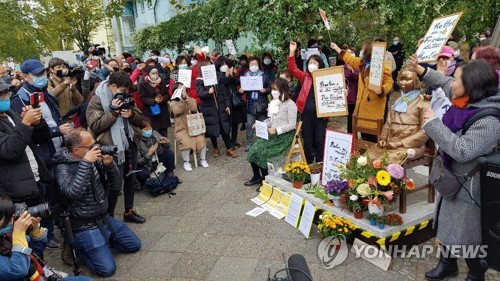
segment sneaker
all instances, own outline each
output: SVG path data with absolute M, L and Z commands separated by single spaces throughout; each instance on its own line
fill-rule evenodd
M 252 146 L 252 144 L 247 144 L 245 150 L 245 152 L 249 152 Z
M 146 219 L 135 212 L 135 211 L 131 209 L 124 213 L 123 217 L 125 222 L 129 222 L 141 224 L 145 222 L 146 220 Z
M 186 172 L 187 171 L 189 172 L 192 171 L 192 167 L 190 162 L 184 162 L 183 166 Z
M 47 243 L 46 249 L 63 249 L 63 243 L 56 238 L 55 238 L 51 240 Z
M 200 160 L 200 165 L 205 168 L 208 168 L 209 166 L 208 162 L 205 160 Z

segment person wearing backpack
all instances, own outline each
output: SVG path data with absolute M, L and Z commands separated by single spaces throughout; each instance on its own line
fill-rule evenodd
M 453 104 L 443 117 L 442 122 L 435 113 L 429 110 L 424 113 L 424 123 L 423 128 L 430 138 L 439 146 L 443 167 L 456 178 L 464 178 L 465 180 L 456 184 L 455 193 L 448 195 L 437 188 L 440 193 L 438 199 L 434 221 L 434 228 L 437 228 L 437 239 L 443 247 L 454 245 L 482 245 L 481 225 L 480 178 L 476 168 L 480 157 L 492 153 L 499 144 L 500 140 L 500 115 L 492 116 L 488 115 L 478 119 L 476 115 L 485 110 L 500 110 L 500 93 L 497 89 L 499 79 L 489 64 L 482 60 L 473 60 L 467 64 L 461 65 L 456 70 L 453 81 L 450 85 L 452 91 L 445 94 L 451 99 Z M 437 266 L 424 274 L 428 280 L 439 280 L 458 274 L 457 256 L 442 255 Z M 478 257 L 473 255 L 465 256 L 463 252 L 457 255 L 464 257 L 469 270 L 466 280 L 484 280 L 486 270 L 480 265 Z M 435 168 L 440 165 L 433 165 L 433 173 Z M 451 180 L 446 185 L 450 186 Z

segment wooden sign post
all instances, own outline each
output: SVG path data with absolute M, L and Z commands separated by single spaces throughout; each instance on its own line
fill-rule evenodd
M 318 70 L 313 72 L 313 80 L 316 103 L 317 118 L 341 116 L 348 116 L 347 103 L 347 97 L 345 89 L 345 83 L 343 66 L 337 66 Z
M 369 79 L 369 89 L 373 91 L 382 92 L 382 83 L 384 64 L 385 60 L 386 48 L 386 42 L 374 42 L 372 45 L 372 54 L 370 66 Z

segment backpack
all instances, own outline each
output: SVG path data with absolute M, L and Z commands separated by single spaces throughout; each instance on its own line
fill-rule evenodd
M 168 194 L 170 198 L 172 195 L 176 195 L 176 193 L 172 192 L 177 187 L 180 182 L 177 176 L 168 176 L 164 173 L 160 173 L 160 174 L 153 177 L 148 178 L 146 182 L 146 187 L 152 196 L 155 197 L 162 194 Z

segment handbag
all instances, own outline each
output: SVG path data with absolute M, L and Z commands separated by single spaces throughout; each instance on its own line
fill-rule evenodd
M 158 164 L 156 165 L 156 169 L 150 173 L 150 177 L 155 177 L 157 175 L 162 173 L 166 171 L 166 168 L 162 162 L 159 162 L 158 157 L 156 151 L 155 154 L 156 160 Z
M 231 89 L 232 99 L 232 107 L 236 109 L 242 108 L 244 105 L 244 101 L 242 95 L 239 94 L 234 92 Z
M 160 104 L 154 104 L 156 105 L 149 106 L 151 111 L 152 116 L 156 116 L 161 114 L 161 109 L 159 105 Z
M 204 118 L 202 113 L 196 112 L 198 113 L 190 114 L 186 115 L 188 130 L 189 135 L 193 137 L 196 136 L 200 135 L 205 134 L 206 130 L 206 126 Z
M 429 180 L 430 182 L 443 198 L 449 200 L 453 199 L 465 183 L 469 180 L 470 176 L 469 175 L 472 171 L 465 175 L 457 175 L 447 167 L 444 165 L 442 156 L 438 154 L 433 160 L 432 164 L 432 168 L 429 175 Z

